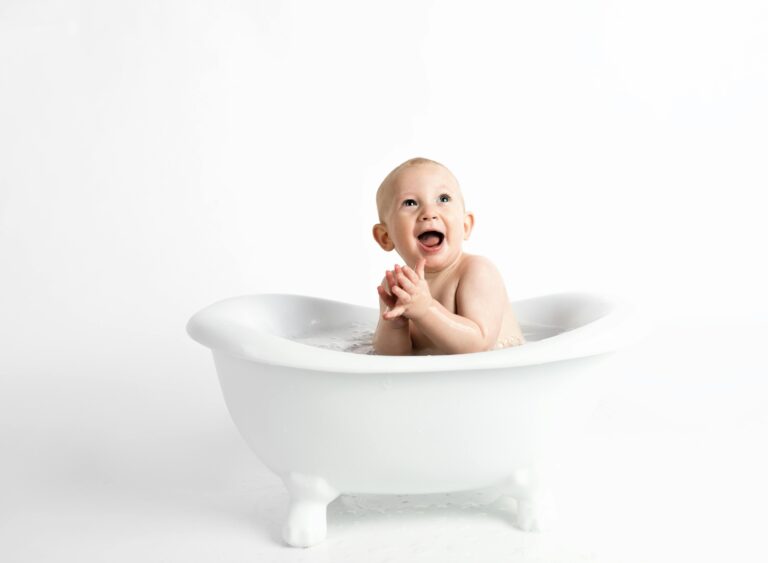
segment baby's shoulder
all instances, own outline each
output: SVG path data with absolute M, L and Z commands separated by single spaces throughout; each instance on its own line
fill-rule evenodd
M 485 257 L 477 255 L 469 255 L 465 254 L 462 263 L 459 274 L 459 280 L 460 284 L 469 282 L 473 282 L 473 284 L 496 281 L 502 279 L 499 270 L 491 260 Z
M 467 274 L 471 274 L 494 273 L 498 274 L 498 270 L 493 262 L 489 259 L 483 256 L 476 255 L 464 254 L 462 263 L 461 272 L 462 276 Z

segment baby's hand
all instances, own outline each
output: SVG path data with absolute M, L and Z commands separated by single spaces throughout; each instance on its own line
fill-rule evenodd
M 408 325 L 408 319 L 400 314 L 393 316 L 388 316 L 397 303 L 397 298 L 390 293 L 389 288 L 394 288 L 397 284 L 394 277 L 394 272 L 387 270 L 385 276 L 388 288 L 383 285 L 378 285 L 377 289 L 381 302 L 385 305 L 386 309 L 383 315 L 384 319 L 392 323 L 392 326 L 398 328 L 402 328 Z
M 390 286 L 393 296 L 397 298 L 394 306 L 388 305 L 389 311 L 384 313 L 383 318 L 387 320 L 402 316 L 408 319 L 416 319 L 426 313 L 433 301 L 429 287 L 426 281 L 424 271 L 426 259 L 422 258 L 419 262 L 415 271 L 407 266 L 402 268 L 396 264 L 393 279 L 390 279 L 390 272 L 387 272 L 387 280 Z

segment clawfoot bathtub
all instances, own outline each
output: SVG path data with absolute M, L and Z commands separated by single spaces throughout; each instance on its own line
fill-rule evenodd
M 525 530 L 538 527 L 538 502 L 545 486 L 540 470 L 548 458 L 591 413 L 605 377 L 611 377 L 609 354 L 636 337 L 631 308 L 611 298 L 583 293 L 562 293 L 512 303 L 522 328 L 548 327 L 555 336 L 529 340 L 522 346 L 478 353 L 444 356 L 408 356 L 390 357 L 343 352 L 308 345 L 295 341 L 309 335 L 363 326 L 374 328 L 379 310 L 304 296 L 274 294 L 243 296 L 220 301 L 196 313 L 186 325 L 189 336 L 212 350 L 224 398 L 236 426 L 263 463 L 283 480 L 291 498 L 282 536 L 289 545 L 307 547 L 321 542 L 326 536 L 326 506 L 340 494 L 416 494 L 461 491 L 497 486 L 502 494 L 517 499 L 517 525 Z

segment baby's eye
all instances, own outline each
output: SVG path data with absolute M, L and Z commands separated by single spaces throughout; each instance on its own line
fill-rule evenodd
M 408 199 L 404 200 L 402 205 L 407 207 L 409 206 L 413 206 L 417 205 L 417 204 L 416 200 L 412 199 Z
M 447 194 L 443 194 L 439 196 L 439 202 L 444 203 L 451 201 L 451 197 Z

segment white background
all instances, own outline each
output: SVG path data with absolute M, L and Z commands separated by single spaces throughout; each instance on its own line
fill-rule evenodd
M 558 547 L 508 531 L 490 549 L 466 551 L 491 562 L 513 541 L 505 560 L 548 558 L 648 557 L 722 555 L 756 556 L 747 533 L 759 518 L 768 384 L 764 349 L 768 326 L 765 202 L 768 179 L 768 6 L 758 1 L 411 2 L 165 1 L 0 1 L 0 558 L 11 561 L 72 560 L 236 560 L 386 560 L 366 550 L 386 522 L 358 531 L 360 544 L 328 544 L 306 552 L 278 546 L 284 498 L 279 484 L 246 449 L 225 412 L 208 352 L 185 336 L 184 324 L 196 310 L 224 297 L 257 292 L 302 293 L 376 307 L 376 284 L 398 258 L 380 250 L 371 237 L 377 185 L 391 168 L 413 155 L 434 158 L 454 170 L 477 222 L 466 251 L 490 257 L 504 274 L 511 300 L 575 288 L 620 295 L 636 303 L 656 328 L 598 419 L 615 430 L 614 441 L 649 465 L 625 464 L 640 477 L 617 481 L 617 490 L 647 507 L 616 501 L 625 541 Z M 447 529 L 435 507 L 407 524 L 420 539 Z M 388 557 L 419 552 L 401 532 L 390 535 Z M 677 513 L 662 526 L 663 500 L 682 490 Z M 456 560 L 469 545 L 452 532 L 434 545 L 453 542 Z M 445 552 L 423 552 L 423 560 L 451 560 Z M 335 537 L 354 537 L 351 519 Z

